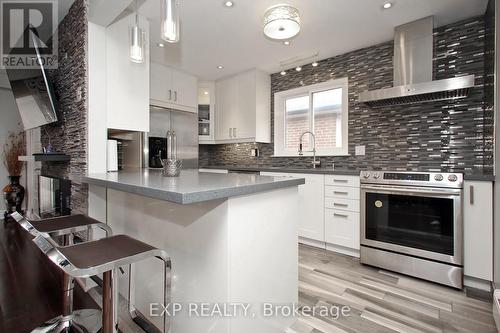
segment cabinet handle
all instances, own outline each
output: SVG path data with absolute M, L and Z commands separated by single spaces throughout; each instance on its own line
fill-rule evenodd
M 174 101 L 177 101 L 177 91 L 174 91 Z
M 349 182 L 348 181 L 347 179 L 333 179 L 334 182 L 345 183 Z
M 335 203 L 334 201 L 333 205 L 339 207 L 348 207 L 348 204 Z
M 334 216 L 339 217 L 348 218 L 348 215 L 335 213 L 334 212 Z
M 474 186 L 472 185 L 470 185 L 470 205 L 474 205 Z
M 169 91 L 169 95 L 168 99 L 171 100 L 172 98 L 172 90 L 171 89 L 167 90 Z
M 332 193 L 337 194 L 344 195 L 348 195 L 348 192 L 335 191 Z

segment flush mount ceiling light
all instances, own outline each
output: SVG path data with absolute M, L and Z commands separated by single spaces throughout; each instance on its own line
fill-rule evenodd
M 290 41 L 285 41 L 282 43 L 286 46 L 289 46 L 291 44 Z
M 285 4 L 281 4 L 268 8 L 264 15 L 264 34 L 271 39 L 282 40 L 290 39 L 298 34 L 300 30 L 300 13 L 295 7 Z
M 180 28 L 178 10 L 178 5 L 176 0 L 161 0 L 161 38 L 165 41 L 171 43 L 177 43 L 180 38 Z
M 383 8 L 386 9 L 388 9 L 392 7 L 394 5 L 390 2 L 387 2 L 383 4 Z
M 225 7 L 233 7 L 234 3 L 233 1 L 225 1 L 224 4 Z
M 218 69 L 222 69 L 225 68 L 221 65 L 218 65 L 217 67 Z
M 165 44 L 161 43 L 157 43 L 157 46 L 161 48 L 165 47 Z

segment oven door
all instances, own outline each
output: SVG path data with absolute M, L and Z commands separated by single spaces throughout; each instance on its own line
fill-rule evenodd
M 462 189 L 412 187 L 406 186 L 372 185 L 363 184 L 361 188 L 361 245 L 383 249 L 395 252 L 462 266 Z

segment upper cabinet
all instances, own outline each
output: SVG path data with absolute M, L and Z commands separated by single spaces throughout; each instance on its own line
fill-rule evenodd
M 215 115 L 216 121 L 215 142 L 220 143 L 257 142 L 269 143 L 271 139 L 270 112 L 270 75 L 258 70 L 252 70 L 232 77 L 216 81 L 216 96 Z
M 106 120 L 108 128 L 135 131 L 149 131 L 149 74 L 150 70 L 149 57 L 149 23 L 146 18 L 140 16 L 139 23 L 146 35 L 145 55 L 145 59 L 144 63 L 135 63 L 130 61 L 129 56 L 129 30 L 135 21 L 135 15 L 129 15 L 106 28 L 106 64 L 105 68 L 106 74 Z
M 169 67 L 159 64 L 151 63 L 150 82 L 150 104 L 156 106 L 176 109 L 191 112 L 197 112 L 198 101 L 198 85 L 197 78 L 191 75 Z

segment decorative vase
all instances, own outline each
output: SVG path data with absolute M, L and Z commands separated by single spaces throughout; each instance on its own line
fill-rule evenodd
M 20 176 L 9 176 L 10 184 L 6 185 L 3 190 L 4 199 L 6 207 L 5 218 L 9 214 L 16 211 L 22 213 L 21 207 L 24 199 L 25 191 L 24 187 L 20 183 Z

